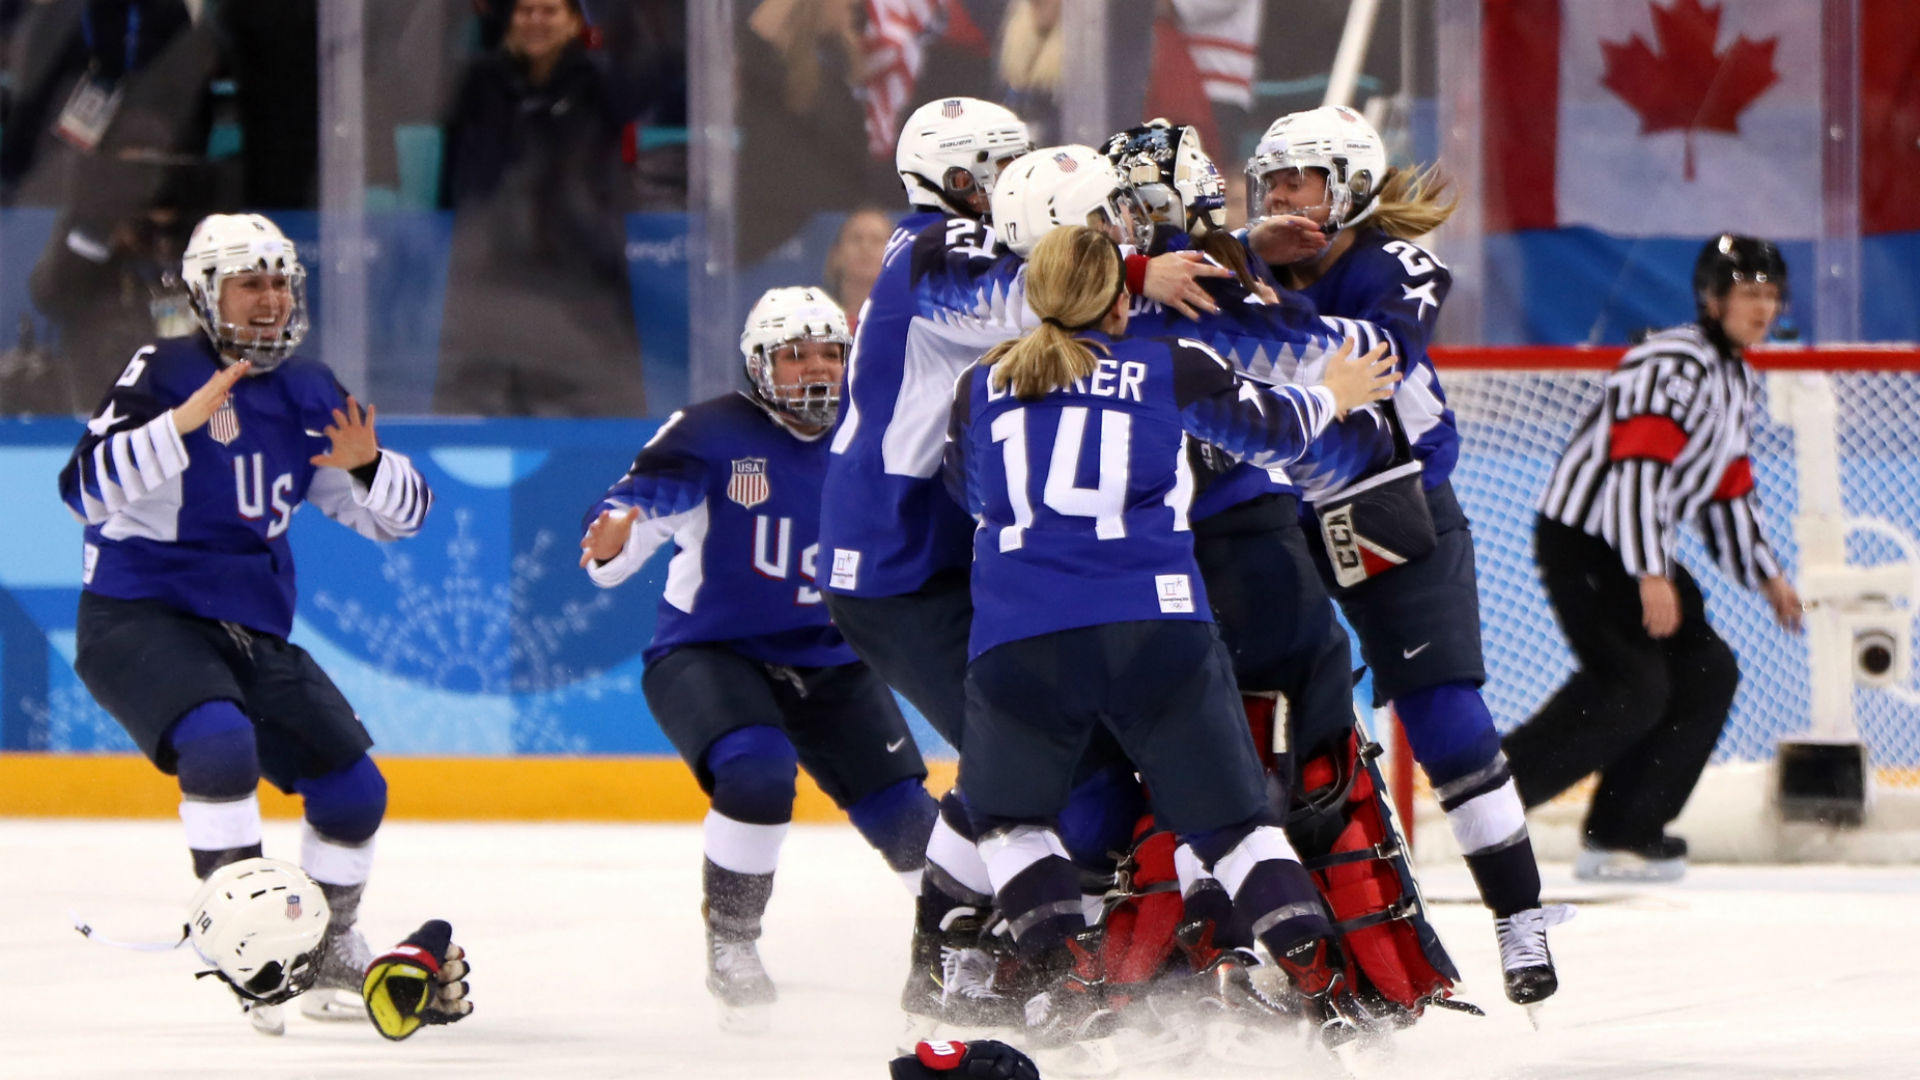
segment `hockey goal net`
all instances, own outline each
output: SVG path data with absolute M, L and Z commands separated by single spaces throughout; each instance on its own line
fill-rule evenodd
M 1711 767 L 1680 825 L 1699 855 L 1708 858 L 1854 858 L 1873 861 L 1920 860 L 1920 691 L 1904 665 L 1915 637 L 1920 565 L 1920 348 L 1756 349 L 1753 362 L 1766 374 L 1766 400 L 1754 422 L 1752 458 L 1769 538 L 1824 621 L 1795 637 L 1776 627 L 1765 600 L 1721 576 L 1689 524 L 1678 552 L 1707 593 L 1709 616 L 1740 658 L 1742 685 Z M 1454 484 L 1474 528 L 1488 674 L 1487 700 L 1503 731 L 1529 716 L 1572 671 L 1572 661 L 1536 576 L 1531 550 L 1535 506 L 1562 449 L 1601 394 L 1601 382 L 1623 353 L 1619 348 L 1486 348 L 1435 349 L 1444 389 L 1465 441 Z M 1782 826 L 1773 797 L 1772 763 L 1782 738 L 1846 738 L 1855 731 L 1868 748 L 1874 782 L 1865 829 Z M 1584 799 L 1580 790 L 1536 814 L 1536 839 L 1547 857 L 1569 857 Z M 1858 635 L 1875 625 L 1889 627 L 1894 667 L 1877 688 L 1861 684 L 1854 671 Z M 1450 841 L 1429 796 L 1416 798 L 1422 846 Z M 1886 833 L 1910 834 L 1889 845 Z

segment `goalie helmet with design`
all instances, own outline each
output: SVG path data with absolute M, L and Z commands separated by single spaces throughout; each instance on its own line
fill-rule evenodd
M 1022 259 L 1027 258 L 1042 238 L 1057 227 L 1085 225 L 1106 231 L 1118 242 L 1144 252 L 1151 242 L 1153 221 L 1144 203 L 1105 156 L 1087 145 L 1065 145 L 1039 149 L 1015 161 L 1001 175 L 992 197 L 994 227 L 1001 240 Z
M 1373 212 L 1376 197 L 1386 177 L 1388 166 L 1383 140 L 1373 126 L 1358 112 L 1345 106 L 1325 106 L 1288 114 L 1274 121 L 1266 130 L 1246 165 L 1249 217 L 1256 220 L 1266 215 L 1265 205 L 1277 174 L 1287 170 L 1317 169 L 1326 174 L 1325 219 L 1320 223 L 1329 239 L 1340 229 L 1357 225 Z
M 249 361 L 255 374 L 273 369 L 303 341 L 309 326 L 304 288 L 305 274 L 294 245 L 270 219 L 258 214 L 211 214 L 194 228 L 183 255 L 182 275 L 196 320 L 226 362 Z M 233 279 L 247 275 L 265 275 L 264 285 L 277 297 L 284 285 L 286 296 L 267 305 L 270 316 L 256 317 L 244 323 L 230 322 L 223 314 L 221 298 Z
M 1216 165 L 1202 149 L 1198 130 L 1192 126 L 1176 127 L 1163 118 L 1112 135 L 1103 150 L 1139 196 L 1156 223 L 1179 228 L 1195 236 L 1226 228 L 1225 182 Z
M 953 97 L 930 102 L 916 109 L 907 119 L 896 147 L 896 167 L 912 207 L 980 219 L 988 217 L 989 201 L 999 173 L 1009 162 L 1034 148 L 1026 123 L 1006 107 L 970 97 Z
M 775 369 L 779 351 L 807 342 L 818 342 L 838 346 L 838 361 L 843 362 L 852 340 L 844 311 L 822 288 L 797 286 L 772 289 L 763 294 L 750 311 L 740 341 L 748 380 L 757 401 L 806 425 L 825 428 L 836 422 L 841 384 L 837 375 L 830 380 L 802 381 L 784 385 L 777 381 Z
M 243 1000 L 271 1005 L 282 1003 L 310 989 L 318 976 L 330 911 L 320 886 L 295 865 L 274 859 L 252 858 L 230 863 L 207 876 L 189 906 L 188 936 L 195 950 Z

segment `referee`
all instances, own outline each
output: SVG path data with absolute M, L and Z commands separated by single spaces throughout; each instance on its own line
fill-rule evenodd
M 1629 351 L 1606 383 L 1606 394 L 1564 451 L 1536 517 L 1535 552 L 1541 580 L 1580 668 L 1536 714 L 1502 740 L 1523 803 L 1536 807 L 1596 770 L 1601 778 L 1586 819 L 1576 876 L 1586 880 L 1675 880 L 1685 872 L 1686 843 L 1664 831 L 1685 805 L 1714 748 L 1731 707 L 1740 674 L 1733 652 L 1707 621 L 1700 587 L 1673 556 L 1679 525 L 1690 517 L 1697 522 L 1708 548 L 1728 576 L 1764 593 L 1781 627 L 1797 632 L 1802 604 L 1762 534 L 1749 452 L 1749 420 L 1759 380 L 1742 350 L 1764 340 L 1787 298 L 1787 269 L 1777 246 L 1763 239 L 1723 234 L 1706 244 L 1694 266 L 1697 322 L 1657 332 Z

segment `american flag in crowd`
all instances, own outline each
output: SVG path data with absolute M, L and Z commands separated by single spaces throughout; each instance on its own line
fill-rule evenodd
M 943 31 L 952 0 L 867 0 L 865 126 L 870 154 L 877 160 L 891 160 L 905 108 L 910 104 L 924 58 L 924 45 Z
M 209 433 L 212 438 L 223 445 L 229 444 L 239 437 L 240 428 L 237 416 L 233 408 L 230 396 L 220 406 L 209 422 Z
M 732 460 L 732 472 L 727 489 L 728 498 L 745 508 L 753 508 L 771 497 L 766 458 L 747 458 Z

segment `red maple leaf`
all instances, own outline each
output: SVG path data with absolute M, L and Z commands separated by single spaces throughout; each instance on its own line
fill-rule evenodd
M 1601 84 L 1619 96 L 1641 117 L 1641 134 L 1678 130 L 1685 132 L 1684 179 L 1695 179 L 1693 134 L 1697 129 L 1738 134 L 1738 115 L 1779 79 L 1772 63 L 1778 37 L 1756 43 L 1741 35 L 1725 52 L 1715 52 L 1722 6 L 1703 7 L 1699 0 L 1677 0 L 1669 6 L 1648 3 L 1662 50 L 1657 55 L 1636 32 L 1626 43 L 1601 41 L 1606 66 Z

